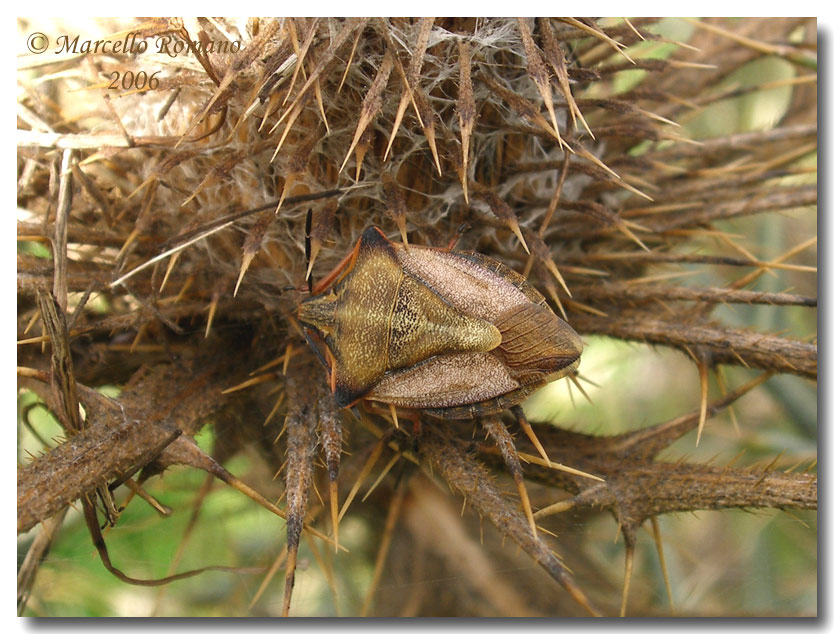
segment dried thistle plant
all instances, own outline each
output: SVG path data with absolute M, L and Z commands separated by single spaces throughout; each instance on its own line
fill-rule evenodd
M 18 372 L 20 388 L 38 396 L 22 410 L 21 423 L 37 435 L 29 415 L 45 406 L 63 428 L 57 443 L 47 439 L 18 469 L 18 528 L 28 549 L 19 572 L 19 607 L 26 614 L 50 613 L 50 584 L 37 581 L 37 572 L 63 533 L 69 506 L 79 511 L 105 567 L 129 585 L 161 585 L 198 573 L 178 565 L 216 478 L 277 516 L 267 525 L 274 561 L 216 558 L 246 579 L 244 608 L 213 607 L 222 614 L 317 613 L 292 597 L 300 560 L 312 561 L 334 596 L 332 609 L 365 614 L 494 615 L 669 614 L 676 611 L 645 579 L 631 581 L 641 526 L 651 530 L 668 588 L 658 516 L 702 509 L 816 509 L 815 459 L 795 450 L 730 460 L 740 444 L 708 422 L 747 393 L 765 399 L 776 374 L 815 381 L 816 23 L 805 18 L 686 21 L 687 42 L 669 40 L 657 20 L 523 19 L 289 19 L 125 21 L 106 25 L 115 41 L 129 32 L 150 43 L 146 52 L 20 56 L 18 87 Z M 593 348 L 608 338 L 680 351 L 698 371 L 671 362 L 668 372 L 678 387 L 669 421 L 654 409 L 618 422 L 621 433 L 597 433 L 606 422 L 597 406 L 581 406 L 549 423 L 515 409 L 480 421 L 440 421 L 418 411 L 419 436 L 392 412 L 361 406 L 339 412 L 332 401 L 325 373 L 304 342 L 294 316 L 309 282 L 325 276 L 373 223 L 407 243 L 443 246 L 458 235 L 461 247 L 487 255 L 524 274 Z M 166 574 L 143 575 L 107 549 L 133 507 L 147 503 L 169 516 L 163 472 L 178 464 L 210 474 L 173 513 L 192 516 Z M 790 102 L 770 125 L 746 132 L 708 134 L 721 105 L 776 87 L 788 91 Z M 601 564 L 593 518 L 608 514 L 622 539 L 617 562 Z M 763 60 L 781 63 L 785 78 L 743 85 L 737 73 Z M 724 310 L 737 305 L 767 306 L 791 327 L 784 331 L 751 318 L 759 312 Z M 155 73 L 156 84 L 139 90 L 108 90 L 111 80 Z M 781 250 L 773 253 L 761 216 L 778 214 Z M 223 467 L 241 453 L 253 457 L 246 482 Z M 677 613 L 738 614 L 738 610 L 706 601 Z M 165 55 L 157 43 L 200 42 L 189 54 Z M 732 418 L 740 430 L 758 430 L 755 407 Z M 722 455 L 713 462 L 686 457 L 703 442 Z M 161 614 L 179 609 L 157 593 Z M 581 368 L 575 387 L 596 378 Z M 118 385 L 116 397 L 95 390 Z M 523 575 L 499 573 L 523 565 Z

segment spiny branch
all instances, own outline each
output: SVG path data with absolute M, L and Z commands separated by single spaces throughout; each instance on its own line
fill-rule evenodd
M 639 314 L 623 315 L 613 319 L 581 313 L 577 313 L 571 317 L 571 324 L 579 332 L 585 334 L 601 334 L 626 340 L 671 346 L 683 350 L 687 347 L 702 346 L 708 351 L 712 364 L 742 365 L 774 372 L 794 374 L 815 380 L 817 373 L 817 348 L 814 344 L 792 340 L 777 336 L 757 333 L 746 330 L 729 328 L 706 322 L 687 323 L 683 321 L 657 319 L 655 315 Z
M 797 295 L 789 293 L 778 293 L 710 287 L 704 288 L 663 285 L 648 285 L 630 284 L 626 282 L 613 282 L 593 285 L 572 285 L 571 289 L 574 298 L 582 300 L 607 300 L 613 302 L 625 301 L 630 302 L 640 302 L 658 299 L 665 300 L 695 301 L 713 303 L 739 303 L 787 306 L 792 305 L 810 307 L 817 307 L 817 298 Z
M 505 535 L 510 537 L 557 581 L 581 605 L 591 614 L 598 614 L 585 595 L 575 584 L 565 567 L 546 545 L 530 531 L 526 518 L 521 513 L 510 507 L 492 482 L 485 468 L 462 452 L 458 442 L 433 427 L 427 429 L 421 440 L 421 449 L 433 468 L 465 498 L 479 514 L 486 517 Z

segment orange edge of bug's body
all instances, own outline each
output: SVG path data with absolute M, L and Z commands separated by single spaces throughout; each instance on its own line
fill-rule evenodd
M 335 283 L 340 274 L 347 275 L 353 267 L 359 250 L 360 241 L 358 241 L 354 247 L 336 266 L 327 276 L 318 282 L 312 290 L 311 294 L 316 295 L 321 293 L 327 288 Z

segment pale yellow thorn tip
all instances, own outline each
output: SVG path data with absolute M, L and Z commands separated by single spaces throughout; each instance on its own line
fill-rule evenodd
M 135 228 L 128 236 L 120 250 L 117 254 L 115 259 L 117 260 L 121 258 L 139 234 L 139 229 Z
M 429 144 L 434 160 L 436 168 L 438 171 L 438 175 L 442 177 L 442 171 L 437 150 L 435 138 L 434 131 L 428 128 L 427 127 L 424 131 L 425 136 Z
M 514 232 L 518 238 L 522 246 L 527 254 L 530 255 L 530 252 L 525 240 L 520 230 L 516 226 L 516 230 Z
M 329 482 L 330 500 L 331 520 L 333 528 L 334 551 L 338 554 L 339 544 L 339 520 L 338 497 L 338 482 L 335 480 Z
M 352 152 L 353 147 L 352 146 L 345 158 L 339 169 L 338 174 L 341 174 Z
M 294 174 L 289 174 L 286 179 L 282 191 L 279 201 L 274 213 L 277 215 L 282 205 L 288 191 L 294 182 Z
M 525 434 L 534 446 L 549 468 L 553 468 L 553 464 L 550 460 L 544 448 L 541 444 L 534 431 L 530 425 L 529 422 L 523 419 L 519 419 L 519 422 Z
M 708 385 L 707 366 L 703 363 L 699 363 L 698 366 L 700 378 L 701 399 L 700 406 L 700 412 L 697 436 L 696 439 L 696 448 L 699 444 L 701 435 L 705 425 L 707 411 Z
M 522 507 L 531 529 L 534 538 L 537 538 L 537 530 L 532 510 L 527 492 L 522 478 L 520 474 L 516 481 L 517 488 L 521 499 Z
M 159 293 L 162 293 L 166 285 L 170 275 L 178 259 L 181 252 L 177 252 L 171 257 L 162 282 L 160 286 Z
M 576 504 L 572 498 L 555 503 L 536 512 L 533 516 L 539 518 L 557 514 L 572 509 Z
M 312 268 L 318 254 L 320 250 L 320 244 L 317 242 L 311 242 L 310 262 L 309 262 L 305 277 L 305 281 L 310 279 Z
M 626 549 L 624 582 L 620 613 L 620 617 L 625 617 L 626 615 L 628 596 L 633 569 L 634 550 L 631 546 L 626 548 Z
M 645 251 L 650 252 L 651 250 L 630 230 L 623 222 L 618 225 L 619 230 L 630 239 L 632 240 Z
M 408 241 L 406 229 L 406 225 L 404 217 L 398 216 L 395 221 L 399 230 L 402 242 L 407 251 L 409 246 Z
M 207 320 L 205 333 L 204 338 L 208 338 L 211 329 L 216 311 L 217 305 L 220 297 L 216 297 L 211 301 L 209 308 L 209 312 Z
M 408 104 L 407 95 L 403 95 L 401 98 L 388 144 L 383 158 L 383 162 L 387 161 L 391 149 L 396 136 L 396 134 L 401 123 L 403 116 Z
M 551 259 L 546 262 L 546 267 L 557 280 L 570 298 L 572 295 L 564 279 L 552 259 Z
M 356 172 L 355 176 L 355 180 L 358 182 L 360 178 L 363 159 L 358 156 L 358 151 L 357 153 Z
M 240 273 L 239 274 L 234 291 L 233 296 L 236 297 L 239 287 L 246 272 L 255 254 L 253 253 L 245 253 L 243 256 Z

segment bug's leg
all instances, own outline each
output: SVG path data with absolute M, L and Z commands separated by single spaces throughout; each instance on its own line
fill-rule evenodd
M 412 448 L 416 455 L 418 451 L 418 442 L 422 432 L 422 419 L 420 413 L 416 410 L 411 409 L 399 410 L 394 405 L 389 405 L 393 419 L 394 419 L 395 427 L 399 429 L 398 418 L 412 421 Z
M 523 509 L 528 521 L 533 537 L 537 536 L 537 530 L 525 484 L 524 483 L 522 470 L 518 454 L 511 436 L 503 423 L 498 417 L 488 416 L 479 420 L 488 433 L 492 436 L 516 485 L 521 501 Z
M 334 365 L 335 361 L 329 347 L 323 344 L 321 346 L 317 343 L 321 341 L 318 336 L 305 328 L 302 332 L 310 350 L 312 350 L 314 354 L 328 374 L 328 383 L 331 389 L 331 395 L 335 390 L 335 378 Z M 286 368 L 283 373 L 286 374 Z M 324 350 L 322 353 L 322 346 Z
M 454 235 L 448 244 L 446 248 L 450 251 L 454 249 L 462 237 L 464 233 L 470 229 L 470 225 L 467 223 L 462 223 L 457 229 Z
M 412 451 L 416 456 L 419 452 L 419 440 L 422 434 L 422 419 L 420 413 L 416 410 L 411 409 L 399 410 L 394 405 L 389 405 L 393 417 L 395 422 L 395 427 L 399 430 L 398 418 L 402 418 L 406 420 L 410 420 L 412 424 Z
M 366 399 L 365 404 L 369 411 L 382 415 L 387 414 L 391 416 L 395 429 L 400 429 L 399 422 L 399 418 L 412 421 L 412 449 L 415 454 L 419 453 L 419 438 L 422 433 L 422 421 L 420 413 L 416 410 L 412 409 L 397 409 L 394 405 L 388 404 L 387 410 L 375 406 L 372 401 Z
M 335 358 L 329 347 L 325 347 L 325 353 L 327 357 L 327 362 L 325 367 L 329 369 L 329 385 L 331 394 L 335 394 L 336 388 Z
M 368 411 L 384 417 L 389 416 L 395 429 L 400 429 L 399 419 L 411 421 L 413 426 L 412 430 L 415 436 L 421 434 L 421 416 L 418 410 L 407 408 L 399 408 L 392 404 L 386 404 L 368 399 L 363 401 L 364 405 Z
M 411 451 L 415 457 L 419 452 L 419 440 L 422 433 L 422 420 L 420 412 L 411 408 L 399 409 L 394 405 L 368 400 L 364 400 L 363 404 L 367 411 L 374 413 L 382 417 L 390 416 L 393 427 L 386 433 L 391 434 L 396 430 L 400 430 L 399 420 L 403 419 L 412 422 L 412 434 Z
M 547 454 L 534 432 L 534 431 L 527 420 L 522 408 L 518 405 L 511 407 L 511 411 L 516 418 L 523 431 L 539 453 L 546 462 L 548 466 L 553 466 Z

